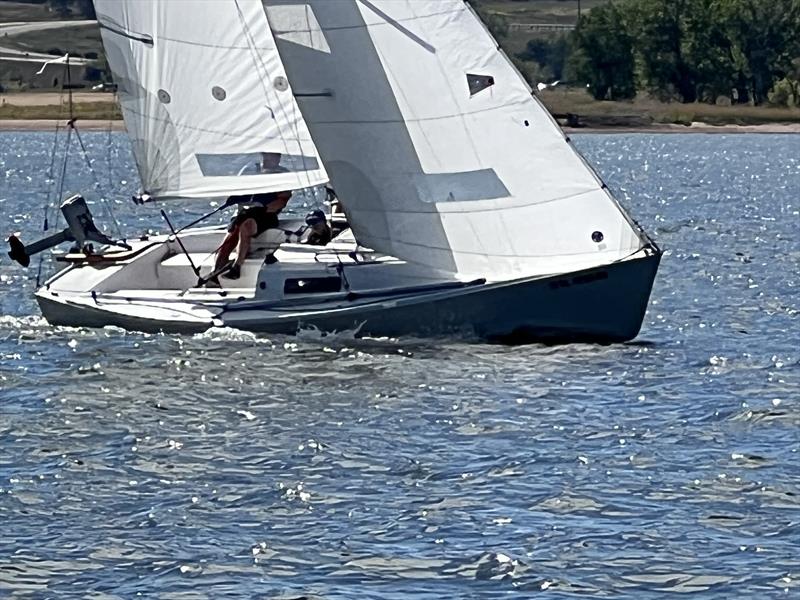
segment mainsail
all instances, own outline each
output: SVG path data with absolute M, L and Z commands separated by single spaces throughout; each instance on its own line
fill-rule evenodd
M 574 270 L 620 260 L 638 251 L 645 242 L 594 172 L 581 158 L 464 0 L 263 0 L 278 50 L 296 93 L 304 116 L 359 242 L 381 252 L 462 275 L 501 279 Z
M 297 105 L 279 57 L 260 0 L 94 0 L 109 64 L 118 87 L 121 105 L 145 193 L 154 199 L 178 197 L 194 198 L 303 188 L 325 183 L 328 179 Z

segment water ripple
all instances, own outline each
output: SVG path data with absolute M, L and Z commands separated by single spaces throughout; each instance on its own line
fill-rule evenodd
M 633 344 L 506 348 L 458 340 L 358 339 L 351 332 L 263 337 L 222 328 L 191 337 L 51 327 L 36 314 L 31 273 L 0 262 L 0 594 L 41 597 L 142 597 L 398 598 L 574 596 L 632 598 L 691 593 L 712 597 L 790 597 L 800 592 L 800 488 L 800 353 L 797 342 L 800 188 L 800 139 L 790 136 L 586 136 L 575 137 L 626 204 L 667 250 L 641 336 Z M 49 158 L 50 134 L 3 134 L 4 142 L 17 151 L 0 156 L 0 211 L 30 240 L 40 234 L 41 200 L 49 184 L 37 179 Z M 137 181 L 124 137 L 89 134 L 86 142 L 108 184 L 95 187 L 77 164 L 68 187 L 114 198 L 129 198 Z M 160 229 L 157 215 L 117 201 L 116 215 L 129 230 Z M 207 206 L 174 204 L 169 207 L 177 222 L 202 213 Z

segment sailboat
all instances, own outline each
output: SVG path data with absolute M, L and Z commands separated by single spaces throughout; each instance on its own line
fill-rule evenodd
M 349 227 L 323 247 L 283 240 L 281 232 L 303 224 L 287 220 L 254 241 L 237 281 L 221 279 L 221 288 L 201 284 L 214 267 L 214 254 L 225 234 L 224 227 L 198 225 L 155 236 L 92 247 L 91 240 L 110 242 L 96 229 L 80 196 L 67 201 L 72 218 L 60 241 L 73 240 L 77 249 L 61 258 L 68 263 L 35 293 L 43 315 L 51 324 L 171 332 L 199 332 L 218 325 L 256 332 L 293 334 L 305 328 L 380 336 L 463 335 L 500 342 L 625 341 L 638 336 L 662 252 L 624 209 L 532 92 L 467 2 L 456 0 L 95 0 L 97 16 L 140 177 L 143 203 L 201 199 L 332 186 L 341 199 Z M 241 163 L 265 153 L 280 154 L 279 172 L 241 173 Z M 13 250 L 19 259 L 48 244 L 25 246 L 17 238 Z

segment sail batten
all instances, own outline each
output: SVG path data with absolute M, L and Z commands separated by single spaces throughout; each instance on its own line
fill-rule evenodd
M 461 275 L 505 279 L 605 264 L 628 257 L 642 247 L 643 240 L 591 169 L 583 161 L 468 5 L 461 0 L 263 0 L 284 66 L 296 89 L 332 89 L 330 98 L 297 98 L 300 108 L 360 243 L 382 252 Z
M 229 2 L 207 2 L 200 0 L 94 0 L 108 61 L 117 83 L 121 107 L 145 193 L 153 199 L 202 198 L 303 188 L 325 183 L 329 179 L 294 98 L 260 0 L 233 0 Z
M 153 38 L 149 34 L 137 33 L 126 31 L 120 26 L 114 24 L 110 24 L 98 18 L 98 26 L 102 29 L 129 39 L 140 42 L 152 47 L 153 45 Z

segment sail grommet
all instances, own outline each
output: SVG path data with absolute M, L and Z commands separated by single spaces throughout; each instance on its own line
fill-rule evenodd
M 225 100 L 227 95 L 225 89 L 219 86 L 214 86 L 211 91 L 213 96 L 215 100 L 221 101 Z
M 283 92 L 288 90 L 289 84 L 287 78 L 283 76 L 278 76 L 274 79 L 273 84 L 276 90 Z
M 592 241 L 596 243 L 600 243 L 604 240 L 604 236 L 602 232 L 598 231 L 594 231 L 591 236 Z
M 164 104 L 169 104 L 171 101 L 171 97 L 169 93 L 165 90 L 163 89 L 159 89 L 157 93 L 157 96 L 160 102 Z

